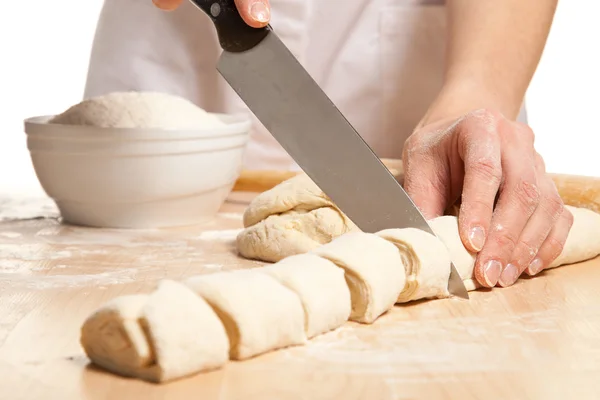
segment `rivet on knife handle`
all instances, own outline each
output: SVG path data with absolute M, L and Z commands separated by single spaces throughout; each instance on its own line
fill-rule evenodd
M 250 49 L 254 47 L 266 37 L 271 29 L 270 26 L 262 28 L 254 28 L 247 25 L 240 15 L 235 5 L 234 0 L 189 0 L 207 14 L 213 22 L 216 28 L 220 44 L 223 50 L 230 52 L 242 52 Z

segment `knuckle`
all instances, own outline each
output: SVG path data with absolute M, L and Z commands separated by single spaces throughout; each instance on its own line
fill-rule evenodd
M 557 258 L 562 252 L 564 248 L 565 240 L 562 240 L 556 237 L 550 237 L 547 239 L 548 253 L 548 258 L 549 256 L 548 262 L 551 262 Z
M 564 211 L 564 204 L 560 196 L 556 192 L 544 197 L 543 204 L 544 202 L 544 208 L 549 215 L 553 219 L 551 220 L 556 220 Z
M 523 256 L 523 258 L 526 258 L 528 262 L 529 261 L 533 259 L 538 252 L 539 250 L 539 244 L 535 244 L 528 241 L 522 240 L 519 244 L 519 250 Z
M 563 212 L 561 215 L 562 218 L 564 218 L 567 225 L 569 229 L 569 231 L 574 222 L 574 217 L 572 213 L 566 208 L 563 205 Z
M 500 167 L 497 162 L 489 158 L 484 158 L 476 161 L 472 164 L 472 168 L 475 173 L 481 178 L 491 183 L 495 184 L 499 184 L 501 179 L 502 173 Z
M 537 167 L 540 171 L 544 172 L 546 171 L 546 167 L 545 162 L 542 156 L 537 152 L 535 152 L 534 159 L 535 157 L 535 162 Z
M 540 192 L 538 188 L 534 183 L 522 180 L 516 185 L 514 192 L 514 197 L 516 200 L 528 214 L 532 214 L 535 209 L 538 205 L 540 201 Z
M 519 135 L 525 138 L 530 142 L 533 143 L 535 140 L 535 134 L 533 130 L 529 125 L 525 124 L 521 124 L 520 127 L 519 132 L 520 130 Z
M 498 232 L 493 239 L 497 247 L 504 250 L 509 252 L 516 247 L 518 240 L 518 236 L 513 233 L 503 229 L 501 233 L 497 231 Z

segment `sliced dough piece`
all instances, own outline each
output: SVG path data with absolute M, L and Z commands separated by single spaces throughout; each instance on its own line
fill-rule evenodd
M 300 299 L 293 291 L 282 285 L 275 279 L 269 275 L 252 270 L 238 270 L 190 277 L 184 283 L 209 303 L 220 317 L 225 326 L 230 343 L 230 359 L 243 360 L 273 350 L 294 345 L 304 344 L 307 340 L 304 330 L 304 311 Z
M 450 256 L 444 244 L 435 236 L 422 230 L 413 228 L 405 228 L 401 229 L 388 229 L 377 232 L 376 235 L 394 244 L 400 252 L 406 272 L 406 285 L 397 298 L 398 303 L 427 298 L 442 298 L 450 296 L 447 288 L 450 272 Z
M 245 229 L 237 235 L 236 243 L 239 254 L 243 257 L 250 259 L 256 259 L 271 262 L 276 262 L 293 255 L 306 253 L 353 229 L 354 225 L 336 208 L 326 207 L 307 211 L 289 211 L 283 214 L 269 216 L 265 219 Z
M 151 295 L 122 296 L 111 301 L 87 319 L 82 328 L 81 343 L 88 357 L 99 366 L 119 374 L 143 379 L 154 382 L 164 382 L 220 367 L 228 361 L 228 339 L 222 323 L 209 305 L 184 285 L 171 281 L 163 281 Z
M 570 206 L 564 206 L 572 213 L 574 220 L 565 244 L 561 253 L 548 268 L 554 268 L 563 265 L 577 263 L 594 258 L 600 254 L 600 214 L 585 208 L 578 208 Z
M 450 257 L 463 281 L 467 290 L 472 291 L 482 286 L 473 278 L 473 272 L 476 258 L 476 254 L 468 251 L 462 242 L 459 233 L 457 216 L 443 216 L 430 220 L 429 222 L 432 229 L 438 237 L 445 245 L 448 250 Z
M 244 227 L 252 226 L 272 215 L 284 213 L 290 211 L 310 211 L 318 208 L 327 207 L 335 207 L 333 203 L 318 187 L 307 175 L 302 173 L 279 184 L 271 189 L 260 194 L 252 200 L 245 212 L 243 218 Z
M 142 317 L 142 310 L 150 295 L 140 295 L 121 296 L 111 300 L 88 317 L 82 326 L 81 331 L 80 342 L 85 352 L 92 362 L 106 369 L 121 375 L 133 377 L 139 377 L 141 369 L 149 367 L 153 360 L 152 351 L 139 321 Z
M 190 375 L 198 372 L 211 370 L 221 367 L 228 361 L 229 349 L 229 342 L 225 328 L 217 315 L 207 303 L 184 285 L 173 281 L 166 280 L 161 282 L 158 288 L 150 297 L 143 310 L 142 324 L 152 345 L 155 356 L 157 368 L 148 378 L 154 381 L 166 381 Z
M 349 320 L 364 323 L 372 323 L 381 315 L 392 308 L 399 294 L 403 290 L 405 283 L 405 272 L 400 253 L 394 245 L 374 234 L 361 232 L 352 232 L 341 236 L 326 244 L 312 251 L 312 253 L 329 260 L 345 270 L 345 277 L 351 293 L 352 311 Z
M 305 314 L 305 330 L 308 338 L 333 330 L 344 324 L 349 318 L 351 310 L 351 301 L 350 292 L 345 280 L 344 270 L 336 266 L 333 262 L 313 254 L 303 254 L 289 257 L 275 264 L 255 269 L 268 274 L 293 291 L 298 295 L 302 302 Z

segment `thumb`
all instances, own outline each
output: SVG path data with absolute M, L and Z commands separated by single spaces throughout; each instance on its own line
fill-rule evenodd
M 449 194 L 449 179 L 445 166 L 430 157 L 413 156 L 409 157 L 404 156 L 403 161 L 405 174 L 404 179 L 404 187 L 408 195 L 428 220 L 441 216 L 444 212 Z
M 243 20 L 250 26 L 254 28 L 261 28 L 267 25 L 270 20 L 270 7 L 269 0 L 235 0 L 236 6 Z

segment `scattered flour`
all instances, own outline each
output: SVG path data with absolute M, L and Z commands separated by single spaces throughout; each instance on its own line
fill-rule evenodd
M 114 92 L 108 94 L 84 100 L 51 119 L 50 123 L 73 125 L 88 125 L 106 128 L 146 128 L 169 129 L 208 129 L 222 126 L 226 124 L 216 116 L 205 111 L 186 99 L 168 94 L 157 92 Z
M 201 240 L 216 241 L 220 241 L 220 240 L 224 241 L 235 240 L 237 236 L 243 229 L 231 229 L 229 230 L 216 230 L 206 231 L 201 233 L 198 238 Z

